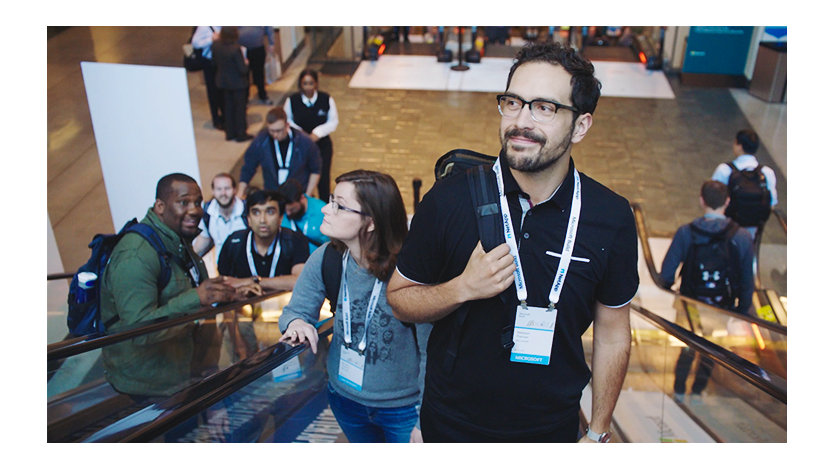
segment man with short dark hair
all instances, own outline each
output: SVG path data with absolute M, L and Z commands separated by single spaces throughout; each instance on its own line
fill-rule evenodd
M 249 195 L 246 201 L 246 213 L 248 228 L 233 233 L 226 240 L 222 248 L 218 262 L 218 271 L 223 275 L 248 281 L 270 290 L 291 290 L 309 255 L 306 238 L 291 230 L 282 230 L 280 225 L 285 203 L 283 196 L 279 192 L 259 190 Z
M 689 297 L 743 314 L 751 314 L 752 299 L 754 288 L 753 263 L 753 236 L 724 214 L 730 200 L 727 186 L 718 181 L 710 180 L 702 184 L 699 202 L 705 214 L 678 229 L 663 261 L 660 275 L 663 287 L 670 288 L 674 283 L 678 267 L 682 264 L 680 293 Z M 686 391 L 686 381 L 696 353 L 686 346 L 681 352 L 675 368 L 674 394 L 677 401 L 682 402 Z M 693 396 L 697 401 L 706 387 L 714 362 L 708 357 L 701 355 L 695 378 L 691 386 Z M 683 317 L 683 325 L 689 328 L 695 328 L 685 310 L 678 310 Z M 704 335 L 711 331 L 702 331 Z
M 321 233 L 320 229 L 323 219 L 322 208 L 327 204 L 320 199 L 304 194 L 302 187 L 295 179 L 289 178 L 279 189 L 286 199 L 285 215 L 280 226 L 293 230 L 305 236 L 309 243 L 310 253 L 330 239 Z
M 320 177 L 322 163 L 318 148 L 312 140 L 302 133 L 291 129 L 285 111 L 280 107 L 274 107 L 266 114 L 266 124 L 254 139 L 245 152 L 237 192 L 238 198 L 245 199 L 246 190 L 258 167 L 261 166 L 265 190 L 275 190 L 289 178 L 293 178 L 299 181 L 307 194 L 314 194 Z
M 243 297 L 246 289 L 236 292 L 236 284 L 227 277 L 209 278 L 202 259 L 193 252 L 190 244 L 199 231 L 198 226 L 202 216 L 202 194 L 195 180 L 187 175 L 175 172 L 160 179 L 157 185 L 155 202 L 141 222 L 150 226 L 158 236 L 168 253 L 167 260 L 172 274 L 165 286 L 157 284 L 163 267 L 157 252 L 149 242 L 139 234 L 128 233 L 118 242 L 102 275 L 100 302 L 102 323 L 114 329 L 125 329 L 140 322 L 192 313 L 218 302 L 227 302 Z M 190 363 L 193 343 L 167 330 L 161 333 L 142 336 L 135 341 L 126 341 L 104 348 L 102 353 L 108 380 L 121 393 L 144 395 L 159 395 L 168 393 L 183 385 L 190 376 Z M 172 358 L 177 358 L 176 364 L 170 363 Z M 163 372 L 161 364 L 168 363 Z
M 681 293 L 705 302 L 723 307 L 744 314 L 750 313 L 754 288 L 753 261 L 753 241 L 751 233 L 744 230 L 736 230 L 740 226 L 723 214 L 730 202 L 727 185 L 714 180 L 710 180 L 703 183 L 700 194 L 699 202 L 704 215 L 678 228 L 663 261 L 660 274 L 664 287 L 669 288 L 674 284 L 678 267 L 684 262 L 684 267 L 681 271 Z M 708 296 L 697 293 L 685 273 L 688 267 L 685 262 L 696 244 L 703 244 L 715 237 L 725 237 L 728 243 L 731 264 L 729 268 L 730 276 L 726 279 L 720 279 L 729 289 L 729 295 Z M 694 259 L 695 264 L 700 260 Z
M 755 237 L 758 226 L 763 225 L 769 215 L 771 208 L 777 204 L 776 179 L 775 172 L 770 167 L 760 164 L 755 155 L 760 145 L 759 135 L 751 129 L 742 129 L 737 133 L 732 146 L 734 161 L 718 164 L 711 178 L 728 186 L 730 193 L 731 200 L 726 212 L 726 216 L 736 221 L 742 226 L 748 229 Z M 760 180 L 760 186 L 765 186 L 769 196 L 769 206 L 764 202 L 760 203 L 754 200 L 749 202 L 740 201 L 738 189 L 743 172 L 756 172 L 755 176 Z
M 579 437 L 580 396 L 591 376 L 583 352 L 581 336 L 593 321 L 593 410 L 583 442 L 608 442 L 612 415 L 627 368 L 630 346 L 629 303 L 637 291 L 637 238 L 634 218 L 627 200 L 576 170 L 570 150 L 588 134 L 601 89 L 592 64 L 573 50 L 554 43 L 528 45 L 519 52 L 509 74 L 506 91 L 498 96 L 502 150 L 495 165 L 485 167 L 489 189 L 501 203 L 495 208 L 502 217 L 504 238 L 496 241 L 479 239 L 476 214 L 465 173 L 439 180 L 420 202 L 386 294 L 396 317 L 407 322 L 434 322 L 428 345 L 424 400 L 421 409 L 421 427 L 424 441 L 509 442 L 576 442 Z
M 213 199 L 204 206 L 204 214 L 199 226 L 201 232 L 194 240 L 192 245 L 195 252 L 202 258 L 214 245 L 215 249 L 215 262 L 219 257 L 220 250 L 229 234 L 238 230 L 246 229 L 246 225 L 243 219 L 244 202 L 235 195 L 236 183 L 234 177 L 228 173 L 219 173 L 212 180 L 211 184 Z

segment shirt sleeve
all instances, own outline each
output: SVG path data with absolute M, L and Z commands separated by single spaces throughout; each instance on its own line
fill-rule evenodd
M 622 199 L 623 206 L 622 215 L 618 230 L 611 247 L 606 270 L 603 278 L 597 289 L 596 298 L 601 304 L 610 307 L 618 307 L 626 304 L 631 301 L 636 293 L 639 283 L 639 276 L 637 270 L 638 245 L 635 220 L 627 201 Z
M 296 319 L 300 318 L 313 325 L 319 320 L 321 308 L 326 296 L 324 284 L 321 273 L 324 250 L 327 246 L 321 246 L 313 253 L 305 264 L 301 274 L 297 280 L 293 289 L 293 293 L 287 306 L 285 306 L 279 319 L 279 328 L 281 332 L 285 332 L 289 323 Z
M 326 122 L 318 126 L 312 130 L 312 133 L 317 135 L 320 139 L 335 131 L 339 124 L 338 113 L 335 102 L 331 95 L 329 99 L 329 105 L 328 118 Z
M 423 284 L 435 284 L 440 282 L 439 275 L 441 268 L 437 261 L 444 258 L 437 253 L 440 245 L 438 238 L 440 231 L 437 225 L 439 213 L 434 191 L 430 190 L 422 199 L 412 219 L 404 244 L 398 257 L 397 269 L 402 276 L 411 281 Z
M 217 268 L 220 275 L 229 276 L 233 276 L 233 250 L 231 247 L 230 242 L 231 236 L 229 236 L 224 243 L 218 257 Z
M 772 168 L 762 166 L 762 172 L 765 176 L 767 187 L 771 195 L 771 207 L 773 207 L 777 204 L 778 200 L 776 186 L 776 178 L 775 173 Z
M 730 175 L 732 171 L 730 167 L 725 163 L 721 163 L 723 164 L 718 165 L 715 170 L 711 178 L 713 180 L 721 182 L 728 185 Z
M 660 275 L 663 283 L 663 287 L 670 288 L 674 283 L 677 270 L 685 255 L 688 250 L 688 238 L 687 231 L 683 225 L 676 232 L 669 248 L 663 260 Z
M 287 116 L 287 121 L 293 129 L 299 130 L 303 131 L 303 129 L 294 122 L 291 103 L 289 96 L 285 101 L 283 108 Z

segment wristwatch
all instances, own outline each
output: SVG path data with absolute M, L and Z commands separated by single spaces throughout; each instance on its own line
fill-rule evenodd
M 260 276 L 254 276 L 252 279 L 252 281 L 256 284 L 260 284 L 261 279 Z
M 591 428 L 586 428 L 586 433 L 587 437 L 593 441 L 600 443 L 606 443 L 610 441 L 611 436 L 610 432 L 597 433 L 590 429 Z

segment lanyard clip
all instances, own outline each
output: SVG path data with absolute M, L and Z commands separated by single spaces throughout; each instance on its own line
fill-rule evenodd
M 520 304 L 521 307 L 526 310 L 528 308 L 527 305 L 526 300 L 522 300 Z
M 546 311 L 553 311 L 555 308 L 555 304 L 552 302 L 550 302 L 548 306 L 548 310 Z

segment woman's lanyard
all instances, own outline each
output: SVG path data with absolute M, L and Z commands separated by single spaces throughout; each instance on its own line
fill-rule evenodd
M 351 313 L 349 291 L 348 285 L 346 281 L 347 265 L 349 254 L 348 249 L 343 256 L 342 265 L 342 276 L 341 280 L 342 292 L 342 309 L 344 338 L 345 344 L 349 347 L 351 343 Z M 363 337 L 359 343 L 358 347 L 359 353 L 363 352 L 366 346 L 367 333 L 369 329 L 371 320 L 381 294 L 383 283 L 380 279 L 375 279 L 373 290 L 367 307 Z
M 267 255 L 274 251 L 271 265 L 268 278 L 275 277 L 275 273 L 281 250 L 279 240 L 280 236 L 280 232 L 276 235 L 271 248 L 267 251 Z M 259 276 L 257 271 L 252 253 L 252 232 L 250 231 L 247 237 L 246 250 L 248 263 L 252 276 Z
M 575 243 L 581 207 L 581 192 L 579 172 L 574 168 L 574 191 L 565 239 L 558 268 L 549 295 L 549 309 L 553 309 L 559 300 Z M 517 240 L 515 236 L 506 195 L 504 188 L 500 160 L 496 160 L 493 169 L 496 175 L 505 237 L 508 244 L 516 266 L 514 273 L 517 296 L 522 306 L 526 308 L 528 293 L 519 255 Z

